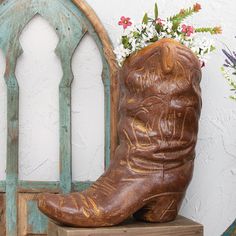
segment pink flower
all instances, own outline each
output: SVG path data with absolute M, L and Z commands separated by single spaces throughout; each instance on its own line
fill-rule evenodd
M 160 19 L 162 18 L 157 18 L 156 20 L 156 24 L 160 24 L 158 25 L 163 26 L 165 21 L 165 20 Z
M 192 26 L 188 26 L 184 24 L 182 26 L 182 33 L 185 33 L 188 37 L 191 36 L 192 33 L 194 33 L 194 27 Z
M 118 21 L 118 25 L 124 26 L 123 27 L 125 30 L 127 27 L 132 25 L 132 22 L 131 22 L 129 17 L 125 17 L 123 15 L 120 19 L 119 23 Z

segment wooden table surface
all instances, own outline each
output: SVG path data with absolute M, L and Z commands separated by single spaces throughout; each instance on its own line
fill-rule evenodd
M 48 236 L 107 236 L 109 235 L 114 236 L 120 236 L 124 235 L 129 236 L 203 236 L 203 226 L 200 224 L 181 216 L 178 216 L 176 220 L 172 222 L 162 224 L 158 223 L 151 223 L 139 222 L 131 220 L 127 221 L 120 225 L 111 227 L 93 228 L 72 228 L 59 226 L 52 222 L 49 222 L 48 232 Z

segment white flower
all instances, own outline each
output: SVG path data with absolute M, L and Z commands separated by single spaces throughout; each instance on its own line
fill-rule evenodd
M 198 51 L 196 50 L 198 47 L 198 50 L 200 54 L 201 55 L 211 52 L 212 47 L 214 47 L 214 43 L 215 44 L 213 40 L 205 37 L 196 37 L 194 38 L 193 38 L 191 47 L 192 51 L 194 48 L 194 51 Z
M 160 34 L 158 35 L 160 39 L 165 38 L 167 37 L 167 33 L 165 32 L 160 32 L 162 33 L 158 33 Z
M 123 47 L 125 46 L 122 44 L 120 44 L 114 51 L 114 52 L 116 55 L 117 60 L 119 64 L 120 65 L 121 65 L 123 61 L 124 61 L 126 57 L 130 55 L 130 50 Z
M 146 27 L 146 25 L 144 24 L 137 24 L 134 26 L 134 30 L 140 32 L 142 32 Z
M 163 28 L 167 33 L 171 33 L 172 31 L 173 23 L 170 21 L 166 21 L 166 22 L 163 27 Z
M 183 39 L 182 36 L 175 32 L 172 36 L 173 36 L 173 38 L 181 43 L 182 43 Z
M 154 25 L 153 24 L 149 24 L 148 26 L 147 24 L 146 31 L 147 35 L 149 39 L 151 39 L 157 35 L 157 32 Z
M 180 24 L 177 29 L 177 32 L 180 33 L 182 32 L 182 28 Z
M 132 51 L 135 51 L 137 49 L 138 45 L 135 38 L 130 38 L 129 41 L 132 47 Z
M 178 41 L 182 44 L 189 48 L 197 55 L 199 59 L 202 63 L 206 63 L 207 55 L 211 52 L 214 45 L 214 41 L 205 37 L 197 37 L 195 32 L 189 36 L 184 36 L 182 33 L 182 29 L 180 25 L 174 33 L 172 29 L 173 25 L 172 21 L 165 20 L 160 33 L 157 32 L 155 26 L 153 23 L 143 24 L 138 24 L 134 25 L 124 32 L 118 41 L 118 45 L 114 51 L 116 55 L 117 60 L 120 66 L 121 66 L 123 62 L 128 56 L 134 52 L 143 48 L 152 43 L 152 41 L 155 37 L 155 41 L 165 38 L 172 38 Z M 121 38 L 125 36 L 125 47 L 123 44 L 124 38 Z

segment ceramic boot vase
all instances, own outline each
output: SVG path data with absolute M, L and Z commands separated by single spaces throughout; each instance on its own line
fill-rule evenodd
M 198 129 L 198 124 L 201 108 L 201 94 L 200 87 L 201 73 L 200 64 L 196 56 L 186 47 L 171 39 L 163 39 L 141 50 L 127 59 L 120 72 L 121 89 L 119 111 L 120 116 L 118 126 L 119 143 L 109 169 L 87 190 L 66 195 L 58 194 L 41 194 L 38 204 L 40 210 L 49 217 L 61 224 L 78 227 L 89 227 L 112 226 L 120 223 L 132 215 L 137 219 L 149 222 L 166 222 L 174 220 L 176 217 L 187 187 L 192 177 Z

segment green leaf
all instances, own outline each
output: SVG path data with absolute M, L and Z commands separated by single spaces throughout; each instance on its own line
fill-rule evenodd
M 213 51 L 216 50 L 216 46 L 215 48 L 213 45 L 211 45 L 210 50 L 211 53 Z
M 156 2 L 155 4 L 154 12 L 155 18 L 156 20 L 158 17 L 158 6 Z
M 124 49 L 125 47 L 126 49 L 130 47 L 129 40 L 127 36 L 122 36 L 122 44 L 124 45 Z
M 155 28 L 158 33 L 160 33 L 162 28 L 161 26 L 162 25 L 156 24 Z
M 148 23 L 148 14 L 146 12 L 143 18 L 142 23 L 147 25 Z
M 137 38 L 141 35 L 137 32 L 133 32 L 133 37 L 135 38 Z

